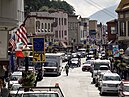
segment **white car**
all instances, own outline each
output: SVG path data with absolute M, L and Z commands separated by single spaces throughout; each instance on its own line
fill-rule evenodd
M 64 97 L 64 96 L 60 88 L 58 87 L 34 87 L 28 88 L 30 87 L 26 88 L 28 90 L 25 91 L 25 88 L 21 87 L 16 91 L 18 92 L 15 91 L 14 93 L 16 94 L 10 96 L 17 97 Z
M 20 71 L 16 71 L 12 73 L 9 83 L 9 87 L 10 87 L 14 84 L 18 84 L 19 79 L 23 78 L 22 77 L 22 72 Z
M 117 73 L 108 72 L 104 74 L 102 78 L 102 80 L 100 84 L 100 95 L 103 95 L 103 93 L 118 93 L 118 88 L 121 82 L 121 78 L 120 77 Z

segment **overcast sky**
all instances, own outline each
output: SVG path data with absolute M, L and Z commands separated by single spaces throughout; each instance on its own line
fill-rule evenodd
M 88 17 L 94 13 L 104 8 L 109 7 L 114 5 L 118 5 L 119 4 L 121 0 L 63 0 L 66 1 L 71 5 L 74 7 L 75 11 L 75 12 L 77 15 L 81 15 L 83 17 Z

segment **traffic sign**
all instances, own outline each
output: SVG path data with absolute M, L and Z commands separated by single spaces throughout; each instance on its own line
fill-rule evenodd
M 45 62 L 46 61 L 45 56 L 45 54 L 41 53 L 34 53 L 33 56 L 33 62 Z

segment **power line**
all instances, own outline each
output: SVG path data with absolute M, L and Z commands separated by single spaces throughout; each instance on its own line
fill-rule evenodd
M 101 8 L 105 8 L 103 7 L 97 3 L 92 0 L 89 0 L 94 3 Z M 107 9 L 105 9 L 106 11 L 110 13 L 115 15 L 115 14 Z
M 99 6 L 90 0 L 90 2 L 86 0 L 87 3 L 93 6 L 98 8 L 99 10 L 100 8 L 102 11 L 103 12 L 111 17 L 116 18 L 115 16 L 111 14 L 106 11 L 105 12 L 105 8 L 104 10 L 101 9 L 104 9 L 103 8 Z

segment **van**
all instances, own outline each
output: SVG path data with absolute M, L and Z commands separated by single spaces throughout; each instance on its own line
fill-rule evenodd
M 111 63 L 110 60 L 106 60 L 96 59 L 98 60 L 94 60 L 94 62 L 93 62 L 91 67 L 92 73 L 93 83 L 95 83 L 95 79 L 97 75 L 99 70 L 100 70 L 100 66 L 104 65 L 109 67 L 109 71 L 111 67 Z
M 62 61 L 63 63 L 63 59 L 64 53 L 47 53 L 45 54 L 46 60 L 47 61 L 43 64 L 44 74 L 50 74 L 61 75 L 61 72 L 63 68 L 62 64 L 63 65 Z

